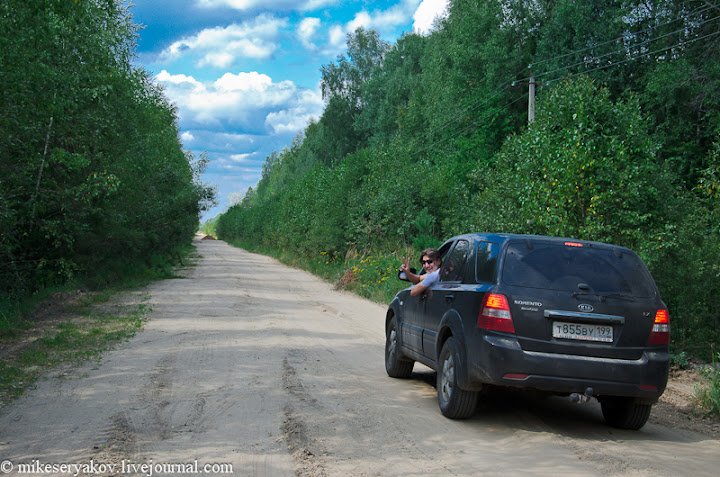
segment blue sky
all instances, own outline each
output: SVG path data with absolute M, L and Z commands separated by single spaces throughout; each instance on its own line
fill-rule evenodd
M 336 60 L 339 54 L 345 53 L 347 34 L 360 26 L 375 29 L 386 42 L 394 43 L 404 33 L 428 34 L 434 19 L 446 10 L 447 0 L 158 0 L 133 0 L 129 9 L 136 23 L 143 26 L 138 43 L 139 60 L 165 89 L 166 95 L 177 108 L 183 146 L 197 155 L 205 151 L 211 161 L 203 180 L 217 186 L 219 205 L 204 216 L 210 218 L 223 211 L 260 180 L 262 162 L 273 151 L 281 152 L 306 127 L 311 118 L 319 118 L 324 107 L 319 86 L 321 67 Z

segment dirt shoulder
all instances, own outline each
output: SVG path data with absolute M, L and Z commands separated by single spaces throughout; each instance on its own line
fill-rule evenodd
M 670 371 L 668 385 L 660 400 L 653 408 L 650 418 L 650 422 L 669 428 L 690 430 L 715 439 L 720 439 L 720 419 L 709 415 L 701 410 L 696 403 L 695 390 L 701 384 L 701 373 L 696 369 L 683 370 L 675 368 Z

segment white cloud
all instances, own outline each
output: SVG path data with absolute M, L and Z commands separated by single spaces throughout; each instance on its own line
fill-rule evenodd
M 180 137 L 184 145 L 195 140 L 195 138 L 191 133 L 186 131 L 187 132 L 183 132 Z
M 224 68 L 231 66 L 239 58 L 266 59 L 272 56 L 279 47 L 278 40 L 281 29 L 288 25 L 287 19 L 280 19 L 268 14 L 262 14 L 252 20 L 245 22 L 240 25 L 234 23 L 226 27 L 218 27 L 206 29 L 193 36 L 183 38 L 173 43 L 160 54 L 161 61 L 173 61 L 188 56 L 196 58 L 196 67 L 213 66 Z
M 242 154 L 234 154 L 230 156 L 228 158 L 231 162 L 236 163 L 246 163 L 250 162 L 250 158 L 251 158 L 257 154 L 258 153 L 246 153 Z
M 272 128 L 276 134 L 293 134 L 303 130 L 313 118 L 318 118 L 322 113 L 324 105 L 320 91 L 312 91 L 306 90 L 299 95 L 288 108 L 275 112 L 269 113 L 266 118 L 266 125 Z
M 156 75 L 158 80 L 170 83 L 176 85 L 188 84 L 197 87 L 201 86 L 201 83 L 197 81 L 191 76 L 187 76 L 183 74 L 174 75 L 170 75 L 165 69 L 160 74 Z
M 305 18 L 298 24 L 297 35 L 301 42 L 305 48 L 312 51 L 318 47 L 312 42 L 320 26 L 320 19 L 318 18 L 308 17 L 310 18 Z
M 413 31 L 422 34 L 428 34 L 432 29 L 437 16 L 443 18 L 447 16 L 448 0 L 423 0 L 413 16 L 414 22 L 413 27 Z
M 349 22 L 345 25 L 346 32 L 352 32 L 361 26 L 366 29 L 373 28 L 381 33 L 389 32 L 399 26 L 406 24 L 408 20 L 421 5 L 421 0 L 403 0 L 385 10 L 374 10 L 370 12 L 363 10 L 357 13 L 354 19 Z
M 363 10 L 357 13 L 354 19 L 347 23 L 345 28 L 347 32 L 354 32 L 357 28 L 361 27 L 365 29 L 372 28 L 373 20 L 370 16 L 370 14 Z
M 328 44 L 326 52 L 339 52 L 344 50 L 346 43 L 346 37 L 347 33 L 345 29 L 339 25 L 335 25 L 329 29 L 328 38 Z
M 210 52 L 197 62 L 197 67 L 211 66 L 215 66 L 221 68 L 226 68 L 230 66 L 235 60 L 235 56 L 227 52 Z
M 227 73 L 213 82 L 201 83 L 190 76 L 182 75 L 172 75 L 164 70 L 155 78 L 164 85 L 167 96 L 177 105 L 182 123 L 192 125 L 203 125 L 215 128 L 231 124 L 240 124 L 259 133 L 258 128 L 266 127 L 278 134 L 299 132 L 305 127 L 311 117 L 317 117 L 322 113 L 323 103 L 319 91 L 311 91 L 298 88 L 292 81 L 287 80 L 276 83 L 267 75 L 254 72 Z
M 215 161 L 214 167 L 226 171 L 233 171 L 246 174 L 249 173 L 257 174 L 261 163 L 261 158 L 257 158 L 257 152 L 251 152 L 253 153 L 231 154 L 227 156 L 220 156 Z
M 300 108 L 292 108 L 288 110 L 283 110 L 276 113 L 269 113 L 266 119 L 266 124 L 270 126 L 276 134 L 288 134 L 302 130 L 315 115 L 309 114 L 301 114 Z
M 228 7 L 240 10 L 247 10 L 261 7 L 267 10 L 289 10 L 308 11 L 332 5 L 337 4 L 339 0 L 307 0 L 303 1 L 295 0 L 197 0 L 197 4 L 202 7 L 209 8 Z
M 272 84 L 272 80 L 269 76 L 255 72 L 246 73 L 242 72 L 235 75 L 231 73 L 227 73 L 213 83 L 217 90 L 226 92 L 237 91 L 250 91 L 254 90 L 261 91 L 267 90 Z
M 388 29 L 393 29 L 398 26 L 406 24 L 408 20 L 417 9 L 419 4 L 421 3 L 420 0 L 404 0 L 383 11 L 374 12 L 372 18 L 372 27 L 379 31 L 382 31 Z
M 362 27 L 367 30 L 374 29 L 382 35 L 387 35 L 392 34 L 397 27 L 405 24 L 421 6 L 421 0 L 403 0 L 398 3 L 385 10 L 374 10 L 370 12 L 363 10 L 357 13 L 353 19 L 343 25 L 335 25 L 328 29 L 328 43 L 324 52 L 327 54 L 332 53 L 340 53 L 345 49 L 346 45 L 347 34 L 355 31 L 358 27 Z

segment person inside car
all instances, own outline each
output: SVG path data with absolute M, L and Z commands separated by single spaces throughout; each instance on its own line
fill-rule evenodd
M 421 264 L 426 273 L 424 275 L 412 273 L 410 269 L 410 261 L 408 257 L 401 266 L 401 271 L 406 275 L 408 280 L 415 285 L 411 291 L 411 296 L 417 297 L 421 295 L 439 279 L 439 271 L 442 264 L 442 260 L 438 251 L 433 248 L 428 248 L 421 253 Z

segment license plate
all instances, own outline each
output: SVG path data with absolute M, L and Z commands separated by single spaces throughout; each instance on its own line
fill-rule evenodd
M 557 322 L 553 322 L 553 337 L 557 338 L 603 342 L 613 342 L 613 330 L 612 326 L 606 325 L 596 325 L 575 323 Z

